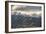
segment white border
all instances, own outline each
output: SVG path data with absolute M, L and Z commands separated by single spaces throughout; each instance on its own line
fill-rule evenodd
M 9 26 L 8 24 L 9 28 L 9 32 L 20 31 L 24 31 L 35 30 L 43 30 L 44 26 L 44 9 L 43 11 L 44 7 L 42 4 L 32 4 L 20 3 L 9 3 Z M 42 20 L 41 18 L 42 24 L 41 23 L 42 27 L 32 28 L 23 28 L 11 29 L 11 5 L 23 5 L 34 6 L 41 6 L 42 8 L 41 12 L 42 10 Z

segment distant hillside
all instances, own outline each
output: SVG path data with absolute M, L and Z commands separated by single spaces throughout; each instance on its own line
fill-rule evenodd
M 11 18 L 12 26 L 10 27 L 15 28 L 23 28 L 34 27 L 41 27 L 41 16 L 36 17 L 32 16 L 24 15 L 19 14 L 17 15 L 11 15 Z

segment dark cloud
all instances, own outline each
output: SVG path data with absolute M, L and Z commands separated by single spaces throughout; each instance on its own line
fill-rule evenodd
M 14 10 L 18 10 L 17 11 L 19 10 L 22 11 L 41 11 L 41 6 L 23 6 L 25 7 L 22 6 L 20 7 L 18 7 Z

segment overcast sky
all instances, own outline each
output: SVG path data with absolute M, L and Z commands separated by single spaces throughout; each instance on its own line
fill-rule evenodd
M 41 11 L 41 6 L 24 6 L 18 5 L 16 6 L 12 6 L 12 10 L 17 11 L 15 10 L 24 11 Z

